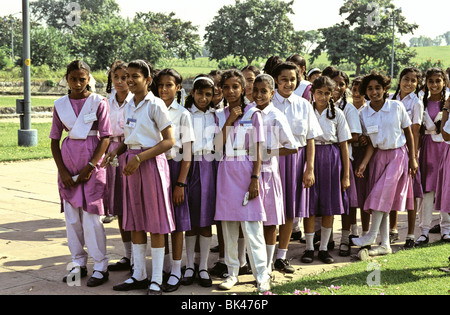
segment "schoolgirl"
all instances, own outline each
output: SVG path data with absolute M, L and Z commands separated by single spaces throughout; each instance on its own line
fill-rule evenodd
M 418 161 L 419 142 L 420 136 L 420 128 L 422 124 L 423 114 L 423 104 L 418 95 L 419 90 L 420 92 L 420 83 L 422 80 L 422 75 L 419 69 L 413 67 L 409 67 L 402 70 L 399 79 L 399 84 L 395 92 L 391 97 L 391 99 L 401 101 L 405 107 L 408 114 L 412 122 L 411 129 L 414 137 L 415 153 L 415 157 Z M 417 208 L 417 198 L 422 199 L 423 195 L 420 172 L 418 169 L 413 181 L 414 203 L 414 210 L 408 211 L 408 230 L 404 247 L 406 250 L 415 246 L 415 238 L 414 234 Z M 390 236 L 391 242 L 395 241 L 398 237 L 397 222 L 397 211 L 391 211 L 390 216 L 390 228 L 391 226 Z
M 181 263 L 183 247 L 183 232 L 191 230 L 190 214 L 187 194 L 187 178 L 191 163 L 191 147 L 192 143 L 195 139 L 191 116 L 188 110 L 180 105 L 181 101 L 181 89 L 182 77 L 175 69 L 163 69 L 156 74 L 155 83 L 157 90 L 156 96 L 161 98 L 164 102 L 168 109 L 175 140 L 175 145 L 168 151 L 165 154 L 169 164 L 176 229 L 171 233 L 172 257 L 166 257 L 165 261 L 171 262 L 171 268 L 169 277 L 163 287 L 163 292 L 172 292 L 178 289 L 182 275 L 181 272 Z M 166 251 L 168 251 L 168 245 L 166 241 Z
M 186 100 L 185 105 L 191 115 L 193 126 L 195 139 L 192 146 L 193 153 L 190 172 L 190 177 L 188 183 L 188 197 L 191 225 L 191 230 L 185 232 L 186 250 L 186 268 L 182 279 L 181 284 L 186 285 L 191 285 L 196 278 L 201 286 L 209 287 L 213 284 L 208 271 L 208 262 L 209 254 L 212 238 L 212 225 L 215 224 L 214 219 L 216 204 L 216 164 L 215 160 L 214 136 L 218 131 L 216 125 L 215 112 L 212 101 L 214 94 L 214 89 L 215 85 L 212 77 L 202 74 L 195 78 L 191 92 Z M 200 259 L 197 273 L 194 263 L 197 235 L 199 235 Z
M 315 137 L 315 157 L 314 174 L 316 181 L 310 190 L 309 208 L 304 215 L 304 226 L 306 242 L 306 249 L 300 261 L 307 263 L 312 263 L 314 256 L 314 244 L 313 244 L 315 221 L 316 216 L 322 216 L 321 236 L 318 258 L 325 263 L 331 263 L 335 261 L 328 252 L 328 241 L 332 232 L 333 222 L 333 216 L 344 214 L 343 192 L 350 186 L 349 167 L 350 162 L 347 142 L 352 136 L 344 114 L 339 108 L 335 108 L 332 98 L 332 94 L 335 89 L 335 82 L 326 76 L 321 76 L 314 81 L 311 91 L 314 98 L 313 107 L 318 120 L 323 132 L 321 136 Z
M 106 236 L 104 228 L 99 216 L 107 213 L 106 192 L 106 170 L 100 167 L 103 156 L 108 147 L 111 134 L 111 127 L 108 115 L 109 109 L 108 102 L 104 97 L 90 92 L 89 80 L 90 68 L 86 63 L 80 60 L 76 60 L 67 65 L 66 79 L 70 88 L 69 94 L 55 101 L 52 125 L 50 134 L 52 154 L 58 169 L 58 185 L 61 202 L 61 210 L 65 215 L 68 244 L 74 266 L 68 275 L 64 276 L 63 282 L 73 281 L 76 275 L 83 277 L 87 276 L 87 266 L 88 255 L 84 249 L 85 244 L 94 262 L 94 271 L 92 276 L 86 284 L 91 287 L 101 285 L 109 279 L 108 260 L 106 253 Z M 60 146 L 60 141 L 64 130 L 69 133 Z
M 128 85 L 134 96 L 126 106 L 124 112 L 124 141 L 105 157 L 112 159 L 118 155 L 124 154 L 126 164 L 123 171 L 124 188 L 123 195 L 124 200 L 123 229 L 131 232 L 133 263 L 133 275 L 123 283 L 114 286 L 113 290 L 122 291 L 148 288 L 147 295 L 159 295 L 163 293 L 161 289 L 164 257 L 164 234 L 172 232 L 175 228 L 175 224 L 170 183 L 170 171 L 165 154 L 175 143 L 172 130 L 170 116 L 165 103 L 150 92 L 153 70 L 151 65 L 144 60 L 136 60 L 128 63 Z M 146 263 L 147 233 L 151 234 L 152 273 L 150 286 L 148 286 Z
M 363 210 L 371 212 L 372 220 L 369 233 L 362 237 L 352 239 L 353 243 L 357 246 L 364 246 L 371 245 L 375 240 L 379 230 L 381 238 L 381 245 L 367 253 L 367 249 L 362 250 L 368 255 L 384 255 L 392 252 L 389 239 L 389 211 L 394 210 L 400 211 L 413 209 L 413 203 L 412 176 L 414 176 L 418 166 L 415 157 L 414 141 L 410 126 L 411 122 L 404 106 L 398 101 L 388 99 L 388 93 L 390 86 L 390 79 L 373 71 L 372 73 L 364 77 L 359 91 L 371 102 L 360 112 L 360 116 L 363 132 L 370 139 L 364 159 L 355 171 L 356 176 L 362 177 L 365 170 L 369 164 L 368 193 Z
M 214 109 L 220 109 L 224 107 L 223 102 L 223 94 L 221 89 L 219 85 L 223 71 L 221 70 L 212 70 L 209 74 L 213 79 L 215 85 L 214 86 L 214 94 L 213 99 Z
M 333 101 L 337 107 L 343 111 L 351 133 L 352 138 L 348 140 L 348 149 L 350 161 L 349 168 L 350 188 L 344 192 L 344 208 L 346 213 L 342 215 L 342 231 L 339 252 L 340 256 L 350 256 L 350 230 L 352 225 L 356 226 L 356 214 L 358 205 L 356 188 L 352 162 L 353 162 L 353 149 L 352 144 L 359 142 L 359 137 L 362 133 L 358 110 L 356 108 L 353 104 L 347 101 L 347 93 L 350 83 L 348 75 L 344 72 L 339 70 L 327 75 L 335 82 L 336 87 L 332 94 Z
M 429 242 L 428 234 L 431 227 L 432 215 L 434 208 L 434 201 L 436 189 L 436 183 L 440 162 L 446 145 L 440 132 L 441 128 L 442 111 L 446 100 L 446 94 L 447 78 L 444 71 L 439 68 L 432 68 L 426 71 L 425 78 L 425 86 L 423 100 L 424 109 L 423 118 L 423 127 L 422 144 L 420 148 L 419 159 L 419 166 L 422 179 L 423 197 L 422 208 L 419 208 L 419 225 L 421 234 L 415 243 L 416 247 Z
M 258 76 L 261 72 L 256 66 L 250 65 L 246 65 L 241 71 L 245 78 L 246 82 L 246 87 L 245 96 L 250 103 L 254 101 L 252 96 L 253 90 L 253 86 L 256 76 Z
M 310 82 L 313 83 L 315 79 L 322 75 L 322 71 L 318 68 L 312 68 L 314 69 L 310 69 L 310 70 L 307 74 L 307 75 L 306 79 Z
M 279 226 L 279 241 L 277 254 L 274 266 L 277 270 L 289 273 L 293 273 L 294 269 L 289 263 L 286 257 L 293 227 L 294 218 L 299 217 L 304 217 L 307 210 L 309 196 L 309 192 L 308 188 L 312 186 L 315 180 L 314 173 L 314 155 L 315 149 L 314 142 L 314 138 L 322 134 L 322 131 L 312 107 L 308 101 L 294 93 L 295 89 L 298 87 L 300 75 L 297 66 L 293 63 L 287 62 L 278 66 L 275 70 L 273 76 L 278 87 L 272 100 L 274 106 L 284 113 L 292 129 L 298 150 L 296 154 L 284 156 L 280 156 L 279 161 L 282 184 L 284 194 L 285 224 Z
M 225 147 L 223 159 L 219 163 L 217 177 L 216 213 L 215 220 L 222 222 L 225 248 L 225 259 L 228 269 L 228 277 L 219 285 L 219 289 L 230 290 L 238 281 L 239 267 L 238 250 L 239 226 L 242 229 L 253 274 L 256 279 L 259 292 L 264 292 L 270 289 L 270 277 L 267 271 L 267 259 L 263 231 L 263 222 L 267 219 L 260 190 L 261 182 L 260 176 L 261 160 L 261 144 L 264 140 L 263 125 L 261 113 L 254 104 L 245 104 L 245 78 L 239 70 L 228 70 L 222 76 L 221 85 L 225 99 L 229 105 L 224 108 L 225 123 L 215 139 L 216 149 Z
M 441 219 L 441 239 L 445 242 L 450 242 L 450 198 L 449 200 L 450 192 L 450 123 L 448 117 L 449 117 L 450 105 L 450 96 L 443 107 L 443 115 L 441 127 L 441 131 L 443 138 L 447 145 L 446 144 L 439 168 L 437 180 L 436 194 L 435 209 L 440 211 Z
M 272 77 L 266 74 L 261 74 L 256 77 L 253 86 L 253 98 L 262 115 L 264 127 L 264 131 L 266 135 L 266 141 L 263 145 L 263 159 L 261 167 L 261 173 L 262 183 L 261 192 L 267 219 L 264 223 L 264 235 L 266 243 L 267 258 L 267 264 L 268 272 L 271 273 L 277 235 L 276 226 L 284 224 L 285 220 L 284 214 L 284 200 L 281 180 L 279 168 L 278 157 L 298 153 L 298 148 L 295 139 L 285 115 L 272 104 L 272 98 L 275 92 L 275 83 Z
M 299 80 L 300 82 L 298 88 L 293 92 L 296 94 L 306 99 L 306 100 L 310 100 L 311 98 L 311 94 L 310 92 L 312 84 L 313 83 L 308 80 L 307 81 L 306 64 L 306 59 L 298 54 L 293 54 L 286 59 L 286 62 L 292 62 L 297 65 L 297 66 L 299 70 Z

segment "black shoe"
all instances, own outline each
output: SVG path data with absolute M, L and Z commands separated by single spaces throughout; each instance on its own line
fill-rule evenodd
M 304 263 L 312 263 L 314 259 L 314 250 L 305 250 L 303 256 L 302 254 L 301 261 Z
M 302 232 L 300 231 L 296 232 L 293 232 L 291 235 L 291 240 L 301 240 L 302 236 Z
M 130 259 L 126 258 L 128 257 L 123 257 L 122 259 L 114 264 L 112 264 L 108 265 L 108 271 L 119 271 L 130 270 L 131 268 Z
M 391 244 L 397 241 L 398 239 L 399 241 L 399 237 L 397 232 L 393 233 L 395 232 L 392 232 L 389 234 L 390 238 L 390 242 Z
M 86 277 L 87 275 L 87 267 L 83 266 L 78 266 L 73 268 L 72 268 L 69 274 L 65 275 L 62 280 L 65 284 L 66 283 L 68 278 L 71 277 L 70 281 L 75 281 L 75 278 L 78 273 L 80 273 L 80 279 Z
M 186 268 L 185 271 L 186 272 L 187 270 L 191 270 L 193 271 L 193 275 L 189 277 L 183 276 L 180 282 L 181 282 L 181 284 L 186 286 L 189 285 L 193 284 L 193 283 L 195 279 L 196 271 L 194 269 L 190 268 Z
M 170 274 L 169 278 L 172 277 L 176 278 L 178 280 L 176 284 L 172 285 L 174 284 L 164 283 L 161 287 L 163 292 L 172 292 L 176 291 L 179 287 L 181 283 L 181 279 L 175 275 L 174 274 Z
M 124 282 L 117 285 L 113 286 L 113 290 L 116 291 L 128 291 L 133 290 L 146 289 L 148 286 L 148 279 L 146 279 L 139 281 L 132 277 L 130 279 L 134 281 L 132 283 L 128 283 Z
M 201 270 L 199 270 L 198 275 L 198 279 L 197 279 L 200 286 L 205 287 L 211 287 L 212 285 L 212 280 L 207 270 L 203 269 Z M 207 279 L 200 277 L 200 273 L 203 272 L 207 274 L 208 276 L 208 278 Z
M 413 239 L 407 239 L 403 247 L 405 249 L 410 249 L 415 247 L 415 243 Z
M 335 241 L 329 241 L 327 245 L 327 249 L 330 251 L 334 249 L 335 245 Z M 314 248 L 315 250 L 319 250 L 320 246 L 320 238 L 319 241 L 315 242 L 314 244 Z
M 100 273 L 101 273 L 103 277 L 101 278 L 97 278 L 92 276 L 87 282 L 87 286 L 90 287 L 96 287 L 100 285 L 101 285 L 109 280 L 109 272 L 107 271 L 104 272 L 100 271 L 96 271 Z M 95 274 L 95 271 L 94 272 Z
M 294 273 L 295 271 L 294 267 L 292 267 L 287 259 L 276 259 L 274 266 L 275 269 L 281 272 L 290 273 Z
M 226 264 L 225 264 L 221 262 L 217 262 L 210 270 L 210 274 L 214 276 L 217 276 L 222 278 L 226 278 L 228 275 L 228 270 Z
M 220 252 L 219 251 L 219 245 L 218 245 L 214 247 L 212 247 L 211 246 L 210 251 L 214 253 Z
M 355 238 L 359 238 L 359 236 L 357 235 L 349 235 L 349 244 L 350 246 L 354 246 L 352 239 Z
M 419 240 L 421 241 L 417 240 L 415 243 L 415 246 L 421 246 L 429 243 L 429 237 L 424 235 L 422 235 L 418 238 L 420 239 L 421 237 L 425 237 L 425 240 Z
M 450 242 L 450 238 L 445 238 L 443 237 L 450 235 L 448 234 L 443 234 L 441 237 L 441 239 L 442 241 L 447 243 Z
M 239 275 L 243 275 L 252 274 L 252 271 L 250 266 L 249 263 L 244 264 L 246 265 L 240 267 L 239 270 L 238 276 Z
M 319 250 L 318 257 L 323 263 L 329 264 L 334 263 L 334 259 L 332 257 L 328 252 L 329 251 Z
M 437 224 L 433 226 L 429 231 L 429 233 L 436 234 L 440 233 L 441 230 L 440 225 L 441 224 Z
M 152 281 L 149 286 L 148 290 L 147 291 L 147 295 L 162 295 L 162 291 L 161 286 L 159 283 Z M 158 286 L 159 288 L 159 290 L 150 289 L 150 287 L 153 283 L 154 284 Z
M 339 251 L 338 255 L 342 257 L 346 257 L 350 256 L 351 252 L 351 248 L 349 244 L 341 243 L 339 247 Z

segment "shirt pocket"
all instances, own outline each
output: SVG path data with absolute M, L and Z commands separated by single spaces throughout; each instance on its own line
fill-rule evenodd
M 306 136 L 306 132 L 307 130 L 304 121 L 299 119 L 293 119 L 292 122 L 291 126 L 292 132 L 295 136 L 299 137 L 300 136 Z

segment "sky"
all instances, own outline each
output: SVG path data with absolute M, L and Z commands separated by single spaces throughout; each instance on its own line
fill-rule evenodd
M 213 20 L 221 6 L 233 4 L 236 0 L 146 0 L 114 0 L 121 6 L 121 14 L 126 17 L 133 17 L 136 12 L 175 12 L 177 18 L 188 21 L 192 21 L 194 25 L 198 26 L 200 34 L 203 38 L 205 27 Z M 411 37 L 417 37 L 421 35 L 434 38 L 450 30 L 450 1 L 446 0 L 393 0 L 394 4 L 401 9 L 408 22 L 418 24 L 419 28 L 411 35 L 402 37 L 402 41 L 407 43 Z M 345 0 L 294 0 L 293 9 L 296 15 L 290 16 L 296 30 L 312 30 L 331 26 L 342 21 L 343 17 L 339 16 L 339 9 Z M 22 1 L 19 0 L 0 0 L 0 17 L 22 11 Z M 20 17 L 20 13 L 15 16 Z

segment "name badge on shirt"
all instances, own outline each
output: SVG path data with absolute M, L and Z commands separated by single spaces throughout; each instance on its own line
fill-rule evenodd
M 95 112 L 92 112 L 94 113 L 86 114 L 84 116 L 84 122 L 87 124 L 93 122 L 97 120 L 97 117 Z
M 136 119 L 130 118 L 128 118 L 126 124 L 124 125 L 130 128 L 135 128 L 136 124 Z
M 378 125 L 373 125 L 375 126 L 371 126 L 367 127 L 367 133 L 369 134 L 378 133 Z

